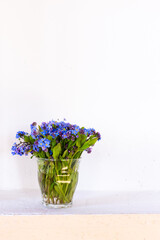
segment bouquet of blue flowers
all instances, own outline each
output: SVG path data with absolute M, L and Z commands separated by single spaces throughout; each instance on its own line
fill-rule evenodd
M 46 205 L 66 205 L 71 203 L 74 192 L 77 184 L 78 176 L 78 168 L 79 160 L 84 150 L 88 152 L 86 153 L 91 153 L 92 148 L 96 142 L 96 141 L 101 139 L 100 133 L 95 131 L 95 129 L 91 128 L 87 129 L 83 127 L 80 128 L 78 125 L 67 123 L 64 121 L 51 121 L 47 122 L 42 122 L 42 124 L 37 126 L 37 122 L 33 122 L 31 125 L 31 134 L 21 131 L 17 132 L 16 137 L 19 141 L 18 143 L 14 143 L 12 147 L 12 153 L 13 155 L 17 154 L 21 156 L 31 154 L 31 158 L 35 156 L 38 160 L 38 175 L 39 183 L 41 190 L 43 198 L 43 203 Z

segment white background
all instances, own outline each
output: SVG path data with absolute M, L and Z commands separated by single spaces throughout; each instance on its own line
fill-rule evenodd
M 38 188 L 36 161 L 27 157 L 11 156 L 10 149 L 15 139 L 16 132 L 20 130 L 29 131 L 30 124 L 34 121 L 40 122 L 66 118 L 69 122 L 78 124 L 82 126 L 94 128 L 101 133 L 103 139 L 94 146 L 92 154 L 84 154 L 81 163 L 78 189 L 85 190 L 128 191 L 141 190 L 160 190 L 160 2 L 156 0 L 151 1 L 139 0 L 132 1 L 118 0 L 27 0 L 0 0 L 0 138 L 0 189 L 21 189 Z

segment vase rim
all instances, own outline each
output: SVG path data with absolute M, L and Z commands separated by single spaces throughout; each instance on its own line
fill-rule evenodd
M 74 159 L 75 158 L 71 159 L 73 158 L 65 159 L 56 159 L 42 158 L 36 158 L 37 160 L 38 162 L 38 160 L 49 161 L 55 162 L 60 161 L 68 161 L 73 160 L 71 161 L 75 160 L 73 161 L 78 161 L 82 158 L 78 158 Z

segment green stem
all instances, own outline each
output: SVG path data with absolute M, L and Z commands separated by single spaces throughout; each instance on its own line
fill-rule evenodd
M 59 189 L 61 194 L 63 197 L 64 201 L 66 201 L 67 203 L 68 200 L 65 195 L 65 194 L 62 189 L 60 184 L 57 184 L 58 189 Z M 59 175 L 58 172 L 58 168 L 56 163 L 58 162 L 56 160 L 55 163 L 55 168 L 57 176 L 57 180 L 59 181 L 60 180 L 58 176 Z

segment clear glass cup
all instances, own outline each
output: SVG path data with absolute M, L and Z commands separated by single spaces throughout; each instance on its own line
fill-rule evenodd
M 49 159 L 37 158 L 38 170 L 38 177 L 39 185 L 41 190 L 42 198 L 42 204 L 48 207 L 55 208 L 69 207 L 72 205 L 72 201 L 75 190 L 78 182 L 79 168 L 80 159 L 63 159 L 59 160 Z

